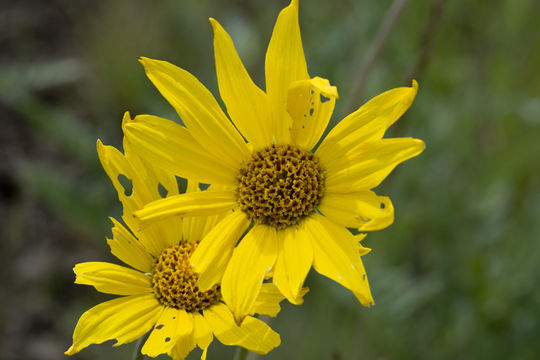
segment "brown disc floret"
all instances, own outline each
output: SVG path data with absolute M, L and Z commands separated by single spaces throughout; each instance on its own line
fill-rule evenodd
M 242 165 L 238 179 L 237 195 L 241 210 L 257 223 L 268 225 L 281 229 L 296 224 L 303 218 L 313 212 L 319 204 L 324 191 L 325 179 L 317 157 L 312 153 L 287 144 L 274 144 L 252 154 L 251 158 Z
M 152 280 L 152 284 L 155 296 L 161 304 L 190 312 L 201 311 L 218 302 L 221 297 L 220 289 L 219 285 L 214 285 L 209 291 L 200 291 L 196 284 L 198 277 L 189 262 L 189 258 L 197 246 L 197 242 L 182 242 L 180 244 L 166 248 L 161 253 L 154 261 L 153 265 Z

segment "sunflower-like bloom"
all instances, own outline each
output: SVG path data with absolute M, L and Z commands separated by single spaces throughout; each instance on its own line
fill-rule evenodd
M 102 303 L 85 312 L 79 320 L 73 335 L 73 344 L 65 353 L 71 355 L 94 343 L 98 344 L 111 339 L 117 339 L 116 346 L 132 341 L 152 330 L 142 349 L 143 354 L 153 357 L 166 352 L 174 359 L 184 359 L 197 344 L 203 351 L 202 359 L 206 358 L 207 349 L 215 335 L 218 340 L 227 345 L 238 345 L 259 353 L 266 353 L 280 344 L 280 336 L 262 321 L 250 316 L 238 327 L 231 311 L 223 302 L 219 283 L 204 291 L 196 286 L 198 277 L 188 261 L 201 240 L 220 220 L 229 218 L 226 214 L 186 219 L 175 217 L 138 229 L 131 212 L 147 203 L 164 195 L 175 196 L 179 193 L 175 177 L 145 163 L 131 151 L 128 144 L 124 144 L 125 156 L 114 147 L 103 145 L 99 140 L 97 146 L 101 162 L 117 191 L 123 206 L 123 219 L 129 230 L 113 218 L 112 239 L 107 240 L 112 254 L 132 268 L 105 262 L 88 262 L 75 265 L 76 283 L 94 286 L 100 292 L 122 296 Z M 264 283 L 249 312 L 275 316 L 280 310 L 279 302 L 284 298 L 272 283 Z M 190 183 L 188 195 L 198 193 L 198 184 Z M 132 186 L 122 185 L 121 181 L 131 181 Z M 239 229 L 235 236 L 240 236 L 243 230 Z
M 178 175 L 220 187 L 201 192 L 171 196 L 151 203 L 134 213 L 143 226 L 174 215 L 187 216 L 212 215 L 234 210 L 204 237 L 190 260 L 199 276 L 198 286 L 205 290 L 220 282 L 223 297 L 240 324 L 250 311 L 266 276 L 271 273 L 273 282 L 291 303 L 301 303 L 301 288 L 311 267 L 351 290 L 363 305 L 371 305 L 373 301 L 361 256 L 369 251 L 358 242 L 366 235 L 354 235 L 346 228 L 354 228 L 363 233 L 384 228 L 393 222 L 394 212 L 390 198 L 377 195 L 372 191 L 398 164 L 419 154 L 424 148 L 423 141 L 411 138 L 382 138 L 385 132 L 410 106 L 417 92 L 417 86 L 397 88 L 379 95 L 339 122 L 317 147 L 328 123 L 338 96 L 336 88 L 323 78 L 309 76 L 302 46 L 298 21 L 298 0 L 292 0 L 289 6 L 282 10 L 276 22 L 266 55 L 266 92 L 254 84 L 244 67 L 229 36 L 216 20 L 210 19 L 214 32 L 214 46 L 219 90 L 230 119 L 224 113 L 210 92 L 191 74 L 166 62 L 141 58 L 147 76 L 178 113 L 184 125 L 152 116 L 139 116 L 123 125 L 127 140 L 141 157 Z M 235 248 L 241 233 L 250 228 Z

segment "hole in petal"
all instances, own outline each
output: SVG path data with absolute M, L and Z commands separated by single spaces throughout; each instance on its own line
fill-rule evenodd
M 312 107 L 309 111 L 310 116 L 313 116 L 314 110 Z
M 158 191 L 161 197 L 163 198 L 167 197 L 168 191 L 160 182 L 158 185 Z
M 132 180 L 128 178 L 124 175 L 123 174 L 119 174 L 118 176 L 118 180 L 124 189 L 124 192 L 125 196 L 131 196 L 133 189 Z
M 162 329 L 164 326 L 165 325 L 161 324 L 159 326 L 158 324 L 155 328 L 158 330 Z
M 172 338 L 169 337 L 165 338 L 165 342 L 169 342 L 171 339 Z
M 380 206 L 381 209 L 385 209 L 386 207 L 387 206 L 383 203 L 381 203 Z
M 179 193 L 185 193 L 187 189 L 187 180 L 183 178 L 176 176 L 175 176 L 178 188 L 179 189 Z
M 321 94 L 320 97 L 320 102 L 323 103 L 324 103 L 330 100 L 330 98 L 326 97 L 325 96 Z

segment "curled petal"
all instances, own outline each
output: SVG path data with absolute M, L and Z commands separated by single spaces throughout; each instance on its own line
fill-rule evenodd
M 392 203 L 388 197 L 378 196 L 371 191 L 365 191 L 354 193 L 328 193 L 323 197 L 319 206 L 320 211 L 333 221 L 346 227 L 359 229 L 361 231 L 372 231 L 382 229 L 392 224 L 394 219 L 394 209 Z
M 291 137 L 293 142 L 300 147 L 310 150 L 315 146 L 321 137 L 327 126 L 333 111 L 336 100 L 338 96 L 336 87 L 330 85 L 329 81 L 318 77 L 308 80 L 300 80 L 292 83 L 288 91 L 287 108 L 288 112 L 292 119 Z

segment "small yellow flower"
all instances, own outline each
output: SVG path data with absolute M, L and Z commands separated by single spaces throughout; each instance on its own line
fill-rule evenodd
M 207 349 L 215 335 L 219 341 L 227 345 L 238 345 L 259 353 L 266 353 L 280 344 L 280 336 L 261 321 L 249 315 L 241 325 L 237 325 L 229 308 L 223 303 L 219 283 L 206 290 L 199 289 L 196 284 L 198 278 L 189 261 L 200 240 L 220 221 L 230 219 L 226 213 L 214 216 L 183 219 L 172 217 L 162 222 L 139 229 L 131 213 L 150 201 L 162 198 L 162 195 L 178 196 L 178 185 L 174 176 L 145 163 L 130 150 L 129 144 L 124 144 L 125 156 L 112 146 L 104 146 L 99 140 L 97 146 L 101 162 L 117 191 L 123 206 L 123 219 L 129 230 L 113 218 L 112 239 L 108 240 L 112 254 L 132 268 L 104 262 L 90 262 L 77 264 L 74 269 L 77 284 L 93 285 L 100 292 L 122 296 L 102 303 L 85 312 L 79 320 L 73 335 L 73 344 L 65 353 L 71 355 L 94 343 L 98 344 L 111 339 L 117 339 L 116 346 L 133 341 L 152 330 L 142 349 L 143 354 L 154 357 L 167 352 L 173 359 L 183 359 L 198 345 L 203 351 L 202 359 L 206 358 Z M 279 302 L 284 298 L 272 283 L 264 283 L 249 312 L 275 316 L 280 310 Z M 197 183 L 189 183 L 187 195 L 200 193 Z M 121 184 L 120 179 L 131 182 L 131 187 Z M 129 121 L 127 113 L 124 122 Z
M 220 282 L 223 297 L 232 310 L 239 324 L 250 311 L 265 277 L 272 273 L 273 282 L 290 302 L 300 304 L 303 283 L 311 267 L 351 290 L 363 305 L 374 303 L 360 256 L 370 251 L 358 243 L 365 235 L 354 236 L 347 228 L 355 228 L 362 232 L 382 229 L 393 222 L 393 207 L 389 198 L 376 195 L 372 190 L 400 163 L 423 152 L 424 142 L 411 138 L 382 139 L 385 132 L 410 106 L 417 92 L 417 85 L 390 90 L 376 97 L 338 123 L 317 147 L 332 114 L 338 90 L 325 79 L 308 75 L 298 24 L 298 0 L 293 0 L 277 19 L 266 55 L 266 92 L 253 83 L 242 63 L 229 36 L 216 20 L 210 19 L 214 32 L 214 46 L 219 90 L 231 121 L 223 112 L 211 93 L 191 74 L 166 62 L 141 58 L 147 76 L 178 113 L 185 127 L 171 121 L 147 115 L 137 117 L 123 125 L 127 140 L 141 157 L 180 176 L 220 187 L 201 192 L 171 196 L 148 204 L 134 214 L 144 226 L 175 215 L 188 217 L 213 215 L 234 209 L 232 213 L 205 236 L 190 260 L 199 275 L 198 287 L 205 290 Z M 249 228 L 248 232 L 235 247 L 240 235 Z

